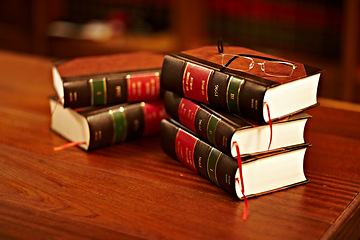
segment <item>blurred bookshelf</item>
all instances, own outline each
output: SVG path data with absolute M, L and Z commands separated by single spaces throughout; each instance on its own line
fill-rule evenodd
M 94 55 L 133 51 L 152 51 L 168 53 L 210 44 L 215 45 L 219 37 L 229 44 L 243 46 L 323 68 L 326 70 L 320 83 L 319 96 L 347 101 L 360 102 L 360 68 L 358 40 L 360 4 L 358 0 L 197 0 L 30 0 L 2 0 L 0 4 L 0 48 L 48 56 L 55 58 L 69 58 L 79 56 Z

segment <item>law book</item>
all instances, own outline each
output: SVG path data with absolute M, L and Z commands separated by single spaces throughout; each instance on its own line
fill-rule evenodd
M 237 161 L 233 158 L 216 149 L 189 132 L 179 127 L 170 119 L 163 119 L 161 123 L 160 134 L 162 147 L 164 152 L 207 180 L 239 199 L 249 198 L 293 187 L 308 182 L 303 170 L 305 153 L 310 144 L 306 143 L 284 148 L 283 152 L 242 157 L 241 172 L 244 185 L 237 181 L 240 177 L 239 169 Z M 245 191 L 243 196 L 242 189 Z
M 298 113 L 280 120 L 273 122 L 271 127 L 267 124 L 263 124 L 217 109 L 212 108 L 206 105 L 180 96 L 172 92 L 166 91 L 164 96 L 165 108 L 168 115 L 175 120 L 194 133 L 198 137 L 226 154 L 230 156 L 236 156 L 236 150 L 233 143 L 237 142 L 241 150 L 241 154 L 257 154 L 267 151 L 274 151 L 288 146 L 301 144 L 305 142 L 304 137 L 304 131 L 307 121 L 311 116 L 304 112 Z
M 160 124 L 161 120 L 167 117 L 162 99 L 149 102 L 127 103 L 106 107 L 87 107 L 78 109 L 66 108 L 60 103 L 56 97 L 49 97 L 50 109 L 52 113 L 50 129 L 67 139 L 71 143 L 79 143 L 76 145 L 86 151 L 90 151 L 101 148 L 155 134 L 159 132 Z
M 160 80 L 163 89 L 174 92 L 180 95 L 230 112 L 260 122 L 269 122 L 269 117 L 272 121 L 294 113 L 311 107 L 317 105 L 317 90 L 320 77 L 322 70 L 318 68 L 303 64 L 279 58 L 256 51 L 240 47 L 227 47 L 222 51 L 232 54 L 246 56 L 246 60 L 254 59 L 253 67 L 248 72 L 237 70 L 242 68 L 242 60 L 237 59 L 229 64 L 226 68 L 216 46 L 207 46 L 178 53 L 166 55 L 163 62 Z M 292 71 L 290 76 L 269 76 L 264 73 L 264 62 L 285 62 L 293 66 Z M 266 68 L 272 70 L 278 70 L 271 66 Z
M 74 59 L 54 61 L 52 71 L 54 88 L 64 107 L 76 108 L 90 106 L 96 106 L 113 105 L 126 102 L 135 102 L 156 100 L 160 98 L 160 89 L 159 76 L 164 55 L 160 54 L 145 52 L 132 52 L 128 53 L 123 53 L 97 56 L 79 57 Z

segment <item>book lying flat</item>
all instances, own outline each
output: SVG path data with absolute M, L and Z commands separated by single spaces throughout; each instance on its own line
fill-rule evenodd
M 160 133 L 162 148 L 167 154 L 195 172 L 230 194 L 240 199 L 243 199 L 242 188 L 244 188 L 244 195 L 248 198 L 289 188 L 308 182 L 305 176 L 303 168 L 305 151 L 310 145 L 306 143 L 286 148 L 280 152 L 255 156 L 242 157 L 242 176 L 244 187 L 235 179 L 240 179 L 238 164 L 236 160 L 201 140 L 189 132 L 177 126 L 167 119 L 163 119 L 161 123 Z
M 225 67 L 219 54 L 216 46 L 206 46 L 203 47 L 165 56 L 160 78 L 161 86 L 166 90 L 174 92 L 180 95 L 233 113 L 257 121 L 264 122 L 268 122 L 270 114 L 270 119 L 275 120 L 316 105 L 317 103 L 317 91 L 319 80 L 322 70 L 311 66 L 282 59 L 259 52 L 240 47 L 226 47 L 224 52 L 249 56 L 257 63 L 248 71 L 240 71 L 241 67 L 238 60 L 231 63 L 231 68 Z M 263 66 L 257 66 L 265 61 L 264 59 L 275 59 L 279 61 L 285 61 L 293 66 L 291 74 L 287 77 L 271 76 L 265 74 Z M 256 55 L 263 59 L 256 59 Z M 271 65 L 267 68 L 273 70 Z M 267 110 L 266 103 L 269 108 Z
M 233 143 L 236 141 L 240 148 L 242 154 L 256 154 L 270 150 L 276 150 L 281 148 L 304 143 L 304 131 L 307 120 L 312 116 L 304 112 L 299 113 L 274 122 L 273 122 L 271 130 L 269 124 L 260 124 L 245 118 L 216 109 L 216 110 L 204 104 L 196 102 L 186 98 L 181 97 L 175 93 L 166 91 L 164 96 L 165 108 L 169 116 L 190 130 L 203 140 L 226 154 L 230 156 L 236 156 L 236 150 Z
M 58 97 L 62 99 L 63 106 L 75 108 L 89 106 L 93 106 L 112 105 L 127 102 L 134 102 L 147 101 L 159 99 L 160 95 L 160 89 L 159 76 L 164 55 L 144 52 L 133 52 L 131 53 L 124 53 L 98 56 L 82 57 L 66 60 L 54 61 L 52 70 L 53 76 L 53 84 Z
M 78 109 L 66 108 L 52 96 L 49 101 L 52 114 L 50 128 L 55 132 L 62 136 L 71 142 L 76 143 L 82 143 L 77 146 L 87 151 L 109 146 L 126 141 L 137 139 L 144 136 L 159 133 L 160 124 L 161 120 L 167 117 L 162 100 L 147 102 L 131 103 L 127 103 L 116 105 L 109 107 L 89 107 Z

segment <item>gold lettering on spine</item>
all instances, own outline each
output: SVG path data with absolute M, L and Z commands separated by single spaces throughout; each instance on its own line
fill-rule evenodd
M 203 96 L 205 96 L 205 89 L 206 91 L 205 86 L 206 88 L 205 84 L 206 84 L 205 80 L 202 80 L 201 91 Z
M 189 84 L 190 72 L 187 72 L 185 86 L 186 84 L 186 91 L 189 91 Z
M 69 98 L 70 102 L 76 102 L 77 100 L 77 92 L 76 91 L 74 92 L 70 92 L 69 94 Z
M 151 88 L 151 95 L 154 96 L 155 96 L 156 92 L 156 83 L 155 79 L 152 78 L 150 82 Z
M 100 141 L 102 138 L 102 131 L 100 130 L 96 131 L 95 132 L 95 141 Z
M 219 85 L 215 85 L 214 92 L 214 96 L 217 97 L 218 97 Z
M 202 158 L 201 155 L 198 159 L 198 166 L 199 168 L 203 168 L 202 165 Z
M 202 119 L 199 119 L 198 123 L 198 127 L 199 131 L 202 131 Z
M 116 86 L 116 97 L 121 97 L 121 86 Z
M 151 86 L 149 82 L 146 82 L 145 85 L 145 91 L 147 95 L 150 95 L 151 91 Z
M 223 142 L 222 140 L 222 144 L 225 148 L 228 144 L 228 138 L 224 136 L 222 138 Z
M 141 90 L 142 86 L 142 83 L 141 82 L 137 82 L 137 86 L 138 96 L 141 96 L 142 94 L 142 88 Z

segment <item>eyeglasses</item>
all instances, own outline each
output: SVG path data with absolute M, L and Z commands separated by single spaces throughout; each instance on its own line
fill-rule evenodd
M 219 40 L 218 45 L 218 49 L 221 60 L 221 64 L 223 67 L 219 70 L 222 71 L 226 69 L 226 68 L 245 72 L 249 71 L 254 68 L 255 65 L 259 65 L 264 74 L 268 76 L 277 77 L 290 77 L 293 73 L 297 66 L 295 64 L 288 62 L 266 57 L 253 55 L 243 54 L 231 54 L 223 53 L 223 45 L 221 40 Z M 265 61 L 261 63 L 255 62 L 253 58 L 265 60 Z M 231 63 L 234 67 L 228 67 Z

